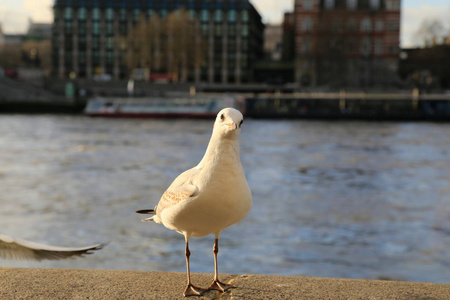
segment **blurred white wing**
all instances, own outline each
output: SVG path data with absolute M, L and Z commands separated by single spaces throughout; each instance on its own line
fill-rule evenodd
M 57 260 L 81 256 L 92 253 L 92 251 L 102 249 L 106 244 L 98 244 L 86 247 L 79 248 L 63 247 L 58 247 L 41 244 L 21 239 L 14 238 L 0 234 L 0 257 L 8 259 L 25 260 L 35 260 L 40 261 L 44 259 L 53 260 Z

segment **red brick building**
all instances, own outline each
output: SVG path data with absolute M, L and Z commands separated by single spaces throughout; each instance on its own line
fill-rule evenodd
M 303 86 L 323 86 L 342 87 L 351 86 L 355 87 L 386 86 L 393 84 L 397 78 L 400 28 L 400 12 L 401 0 L 296 0 L 294 9 L 295 23 L 296 81 Z

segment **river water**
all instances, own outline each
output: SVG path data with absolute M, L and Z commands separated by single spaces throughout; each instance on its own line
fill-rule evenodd
M 253 208 L 242 222 L 227 229 L 220 236 L 219 271 L 223 273 L 243 274 L 248 273 L 420 281 L 450 283 L 450 123 L 402 123 L 246 120 L 241 134 L 241 158 L 253 195 Z M 204 153 L 212 128 L 212 120 L 154 120 L 98 119 L 81 116 L 27 115 L 0 115 L 0 233 L 60 246 L 82 246 L 93 243 L 110 241 L 104 249 L 88 257 L 69 261 L 37 262 L 0 260 L 0 265 L 8 267 L 34 267 L 185 271 L 184 240 L 181 235 L 154 223 L 140 222 L 142 216 L 134 214 L 134 210 L 154 207 L 166 188 L 179 173 L 197 164 Z M 213 236 L 190 240 L 192 272 L 213 272 Z

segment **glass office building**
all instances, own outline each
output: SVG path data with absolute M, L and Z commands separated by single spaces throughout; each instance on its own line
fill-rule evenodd
M 203 51 L 201 63 L 187 68 L 181 81 L 220 83 L 238 83 L 252 81 L 253 76 L 252 65 L 263 57 L 263 35 L 264 27 L 259 14 L 248 0 L 59 0 L 55 0 L 54 8 L 54 20 L 52 37 L 53 43 L 53 68 L 55 76 L 64 77 L 74 74 L 80 78 L 91 78 L 97 74 L 108 74 L 117 79 L 129 78 L 130 71 L 126 64 L 125 55 L 118 45 L 118 39 L 128 35 L 142 16 L 149 20 L 156 17 L 157 22 L 164 22 L 172 13 L 183 9 L 196 21 Z M 169 72 L 165 63 L 152 65 L 152 72 L 159 73 Z M 164 53 L 165 49 L 161 48 L 158 52 Z M 175 49 L 182 52 L 187 49 Z

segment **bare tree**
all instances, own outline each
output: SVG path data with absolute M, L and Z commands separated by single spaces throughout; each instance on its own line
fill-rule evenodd
M 181 9 L 173 12 L 168 16 L 167 21 L 168 47 L 169 62 L 168 71 L 177 79 L 183 82 L 187 81 L 188 77 L 189 69 L 198 70 L 200 67 L 203 60 L 204 49 L 198 21 L 194 18 L 185 9 Z
M 188 79 L 189 69 L 199 69 L 203 58 L 203 49 L 198 21 L 191 17 L 189 13 L 184 9 L 180 9 L 169 14 L 166 19 L 162 19 L 156 14 L 147 20 L 143 14 L 141 15 L 133 28 L 129 31 L 127 36 L 118 38 L 119 48 L 124 52 L 125 62 L 130 73 L 136 68 L 147 68 L 152 71 L 168 73 L 174 81 L 179 81 L 186 82 Z
M 151 44 L 152 36 L 152 32 L 150 27 L 146 25 L 148 23 L 144 15 L 142 13 L 138 19 L 134 27 L 128 32 L 127 36 L 118 38 L 117 41 L 119 44 L 119 48 L 124 52 L 125 62 L 128 68 L 129 76 L 135 68 L 150 68 L 152 59 L 152 42 Z
M 445 31 L 444 25 L 443 25 L 441 20 L 433 19 L 424 19 L 415 34 L 416 37 L 424 47 L 429 47 L 441 43 L 445 37 L 449 36 Z

